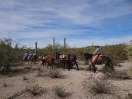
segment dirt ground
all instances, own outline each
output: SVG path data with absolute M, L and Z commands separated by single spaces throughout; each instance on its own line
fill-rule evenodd
M 48 76 L 50 69 L 45 67 L 42 67 L 41 63 L 39 62 L 35 65 L 30 64 L 26 64 L 22 66 L 19 66 L 15 67 L 14 71 L 14 73 L 16 69 L 16 73 L 7 75 L 0 75 L 0 99 L 125 99 L 128 93 L 132 93 L 132 80 L 122 79 L 110 79 L 110 81 L 114 86 L 113 90 L 114 88 L 113 94 L 98 94 L 94 95 L 89 92 L 86 93 L 84 88 L 82 85 L 83 82 L 90 76 L 99 76 L 103 75 L 102 73 L 98 71 L 95 73 L 91 72 L 93 71 L 87 71 L 83 69 L 88 65 L 84 65 L 84 62 L 82 61 L 78 61 L 78 64 L 80 69 L 81 70 L 77 71 L 76 66 L 73 66 L 76 68 L 71 69 L 70 71 L 66 70 L 59 69 L 61 76 L 58 78 L 52 78 Z M 55 95 L 53 91 L 53 87 L 57 85 L 61 85 L 64 86 L 65 90 L 64 96 L 63 97 L 59 97 Z M 123 62 L 125 63 L 120 63 L 120 66 L 116 66 L 115 70 L 124 70 L 128 71 L 131 69 L 132 65 L 132 63 L 130 62 Z M 42 92 L 38 95 L 34 95 L 27 91 L 23 91 L 26 89 L 31 89 L 35 86 Z M 103 65 L 101 65 L 95 66 L 99 69 L 103 67 Z

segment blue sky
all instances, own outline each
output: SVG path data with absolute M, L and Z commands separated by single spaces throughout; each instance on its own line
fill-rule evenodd
M 28 47 L 34 47 L 35 42 L 37 42 L 39 48 L 43 48 L 47 46 L 48 44 L 52 44 L 52 40 L 54 36 L 56 42 L 62 44 L 63 44 L 64 37 L 65 39 L 66 37 L 66 41 L 70 47 L 82 47 L 89 46 L 93 43 L 95 45 L 100 45 L 102 46 L 107 44 L 108 45 L 123 43 L 129 43 L 129 42 L 132 38 L 132 0 L 0 0 L 0 38 L 11 37 L 12 39 L 12 46 L 14 46 L 17 42 L 21 46 L 25 45 Z

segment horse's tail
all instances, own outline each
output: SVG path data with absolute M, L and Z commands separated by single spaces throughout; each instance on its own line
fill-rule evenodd
M 77 58 L 78 57 L 74 56 L 74 59 L 77 60 Z
M 109 64 L 111 69 L 113 69 L 113 64 L 112 60 L 108 57 L 107 56 L 107 61 Z
M 107 60 L 108 62 L 112 62 L 112 61 L 107 55 Z
M 26 63 L 26 58 L 28 57 L 24 56 L 23 58 L 23 62 L 24 60 Z
M 23 61 L 25 61 L 25 56 L 23 56 Z

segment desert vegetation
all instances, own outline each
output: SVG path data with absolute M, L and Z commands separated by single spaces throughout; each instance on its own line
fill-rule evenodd
M 132 71 L 131 66 L 132 66 L 131 62 L 132 56 L 131 58 L 132 48 L 132 43 L 126 44 L 107 45 L 103 46 L 100 47 L 103 55 L 108 55 L 112 60 L 114 64 L 114 71 L 111 70 L 107 67 L 103 65 L 99 66 L 95 66 L 98 72 L 97 73 L 93 73 L 92 71 L 92 67 L 89 66 L 89 63 L 84 60 L 84 52 L 93 53 L 93 47 L 89 46 L 82 48 L 71 48 L 68 44 L 65 49 L 62 47 L 64 46 L 58 43 L 55 43 L 54 54 L 52 50 L 53 46 L 49 44 L 45 47 L 40 49 L 39 47 L 37 50 L 37 54 L 38 56 L 43 55 L 50 55 L 55 57 L 55 52 L 62 52 L 64 49 L 68 53 L 73 54 L 77 56 L 77 61 L 80 69 L 78 72 L 74 67 L 69 71 L 66 69 L 64 70 L 60 68 L 60 62 L 59 60 L 55 60 L 54 67 L 54 69 L 47 68 L 42 66 L 41 61 L 37 60 L 36 64 L 29 64 L 23 61 L 24 52 L 28 50 L 29 53 L 34 53 L 34 49 L 26 47 L 26 46 L 19 47 L 19 44 L 16 44 L 15 47 L 12 47 L 12 40 L 9 36 L 9 38 L 4 38 L 0 39 L 0 89 L 2 93 L 0 94 L 0 98 L 3 99 L 59 99 L 63 99 L 61 98 L 68 99 L 105 99 L 132 99 L 132 87 L 131 83 Z

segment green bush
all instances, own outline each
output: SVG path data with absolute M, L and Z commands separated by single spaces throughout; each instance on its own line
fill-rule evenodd
M 116 78 L 123 79 L 131 79 L 131 78 L 126 71 L 115 71 L 111 74 Z
M 105 73 L 110 73 L 114 71 L 107 66 L 103 66 L 103 68 L 98 71 Z
M 23 57 L 25 52 L 24 52 L 26 47 L 24 46 L 21 48 L 18 47 L 19 44 L 16 44 L 14 48 L 10 45 L 12 45 L 12 38 L 8 37 L 10 38 L 6 38 L 0 39 L 0 68 L 2 68 L 2 73 L 7 73 L 11 72 L 11 66 L 14 65 L 15 67 L 15 64 L 21 61 L 22 61 L 22 57 Z
M 55 94 L 56 95 L 60 97 L 62 97 L 64 94 L 66 89 L 65 89 L 63 85 L 56 85 L 54 86 L 53 87 L 53 91 Z
M 132 93 L 127 93 L 127 97 L 126 95 L 125 99 L 132 99 Z
M 125 49 L 127 53 L 128 54 L 126 54 L 129 61 L 132 61 L 132 40 L 131 40 L 129 45 L 126 46 Z

